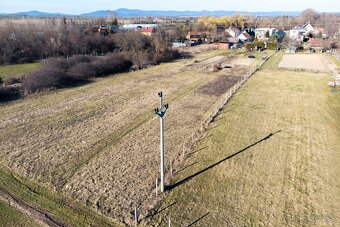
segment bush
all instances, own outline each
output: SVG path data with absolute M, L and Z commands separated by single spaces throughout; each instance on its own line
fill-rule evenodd
M 22 89 L 25 95 L 35 92 L 39 91 L 48 90 L 46 89 L 61 88 L 63 84 L 64 85 L 66 81 L 64 80 L 66 79 L 64 75 L 61 71 L 45 68 L 40 70 L 33 73 L 25 78 L 22 85 Z
M 91 64 L 85 62 L 81 62 L 69 68 L 67 72 L 67 75 L 73 78 L 83 80 L 90 79 L 90 78 L 95 76 L 95 70 Z
M 18 99 L 20 97 L 20 93 L 18 89 L 16 88 L 1 88 L 0 86 L 0 103 L 13 100 Z
M 272 50 L 276 50 L 277 48 L 277 43 L 272 42 L 271 41 L 268 45 L 267 49 Z
M 15 84 L 22 83 L 23 79 L 22 77 L 7 77 L 9 78 L 5 78 L 3 81 L 3 84 L 6 86 L 14 85 Z
M 104 58 L 103 59 L 99 58 L 91 63 L 91 66 L 94 71 L 96 77 L 106 76 L 112 74 L 116 73 L 125 72 L 129 70 L 133 64 L 132 62 L 126 59 L 124 55 L 118 54 L 111 54 Z
M 249 43 L 245 43 L 245 48 L 249 51 L 250 50 L 254 50 L 255 48 L 255 44 L 252 42 L 247 42 Z
M 155 61 L 157 64 L 163 62 L 168 62 L 176 59 L 180 57 L 180 52 L 179 54 L 178 50 L 168 50 L 160 54 L 156 55 Z
M 128 60 L 124 54 L 112 54 L 107 56 L 94 58 L 93 57 L 77 56 L 70 59 L 49 59 L 42 68 L 26 77 L 23 82 L 22 87 L 23 93 L 26 95 L 35 92 L 46 90 L 75 86 L 88 81 L 92 77 L 98 77 L 127 71 L 132 67 L 132 62 Z

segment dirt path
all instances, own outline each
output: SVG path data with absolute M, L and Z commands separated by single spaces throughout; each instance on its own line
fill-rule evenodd
M 66 227 L 66 225 L 60 221 L 53 217 L 53 215 L 49 213 L 43 211 L 26 203 L 26 202 L 16 197 L 10 193 L 1 188 L 0 189 L 0 200 L 4 201 L 17 210 L 22 213 L 33 219 L 37 223 L 42 226 L 62 227 Z

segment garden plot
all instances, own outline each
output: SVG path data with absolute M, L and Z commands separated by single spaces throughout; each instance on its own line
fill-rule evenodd
M 329 64 L 326 60 L 324 55 L 320 54 L 285 54 L 282 58 L 281 62 L 279 64 L 279 68 L 295 70 L 317 71 L 318 72 L 330 72 Z
M 117 75 L 113 77 L 98 80 L 97 82 L 76 88 L 54 91 L 32 96 L 20 101 L 1 106 L 0 113 L 0 151 L 1 163 L 22 176 L 32 179 L 74 198 L 104 214 L 128 223 L 130 210 L 135 202 L 140 206 L 141 212 L 145 214 L 149 208 L 150 198 L 158 171 L 159 125 L 151 110 L 159 105 L 157 93 L 162 90 L 170 107 L 166 120 L 166 146 L 167 158 L 176 159 L 181 151 L 183 140 L 197 130 L 207 111 L 217 100 L 219 96 L 196 92 L 199 88 L 218 78 L 220 73 L 212 73 L 208 70 L 196 69 L 189 69 L 184 65 L 186 61 L 182 60 L 153 67 L 149 69 Z M 239 75 L 239 69 L 235 68 L 234 74 Z M 206 58 L 207 62 L 214 62 L 219 59 L 210 60 Z M 203 57 L 199 55 L 193 61 Z

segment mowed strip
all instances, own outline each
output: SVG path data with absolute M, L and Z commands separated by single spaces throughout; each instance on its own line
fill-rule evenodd
M 183 170 L 176 174 L 174 187 L 158 209 L 163 211 L 149 220 L 154 225 L 166 225 L 170 217 L 173 226 L 188 226 L 194 223 L 198 226 L 283 226 L 340 226 L 340 184 L 339 180 L 340 168 L 340 117 L 339 113 L 340 107 L 339 93 L 332 93 L 327 86 L 330 75 L 301 72 L 262 70 L 254 75 L 231 101 L 212 125 L 206 136 L 188 158 Z

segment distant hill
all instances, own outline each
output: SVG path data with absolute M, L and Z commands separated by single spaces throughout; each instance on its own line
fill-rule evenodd
M 21 12 L 10 14 L 0 13 L 0 15 L 5 16 L 24 16 L 41 17 L 53 17 L 64 16 L 68 14 L 56 13 L 50 13 L 35 11 L 30 11 L 28 12 Z
M 126 9 L 122 8 L 114 11 L 107 11 L 109 10 L 92 12 L 93 13 L 82 14 L 79 16 L 94 17 L 103 17 L 111 15 L 113 13 L 118 17 L 130 17 L 153 16 L 173 16 L 177 17 L 182 16 L 190 16 L 194 17 L 201 16 L 223 16 L 239 14 L 249 14 L 259 16 L 280 16 L 284 15 L 291 16 L 296 16 L 300 14 L 300 12 L 257 12 L 235 11 L 180 11 L 172 11 L 174 10 L 166 11 L 159 11 L 151 10 L 151 11 L 132 9 Z
M 256 16 L 297 16 L 301 13 L 297 11 L 284 11 L 262 12 L 235 11 L 222 11 L 224 10 L 216 11 L 172 11 L 174 10 L 167 11 L 155 10 L 147 11 L 149 10 L 126 9 L 122 8 L 115 10 L 104 10 L 87 13 L 82 14 L 78 15 L 73 15 L 58 13 L 48 13 L 36 11 L 22 12 L 11 14 L 5 14 L 0 13 L 0 15 L 5 16 L 30 16 L 47 17 L 70 16 L 93 17 L 106 17 L 114 15 L 118 17 L 129 17 L 158 16 L 171 16 L 175 17 L 186 16 L 194 17 L 203 16 L 225 16 L 239 14 L 248 14 Z

